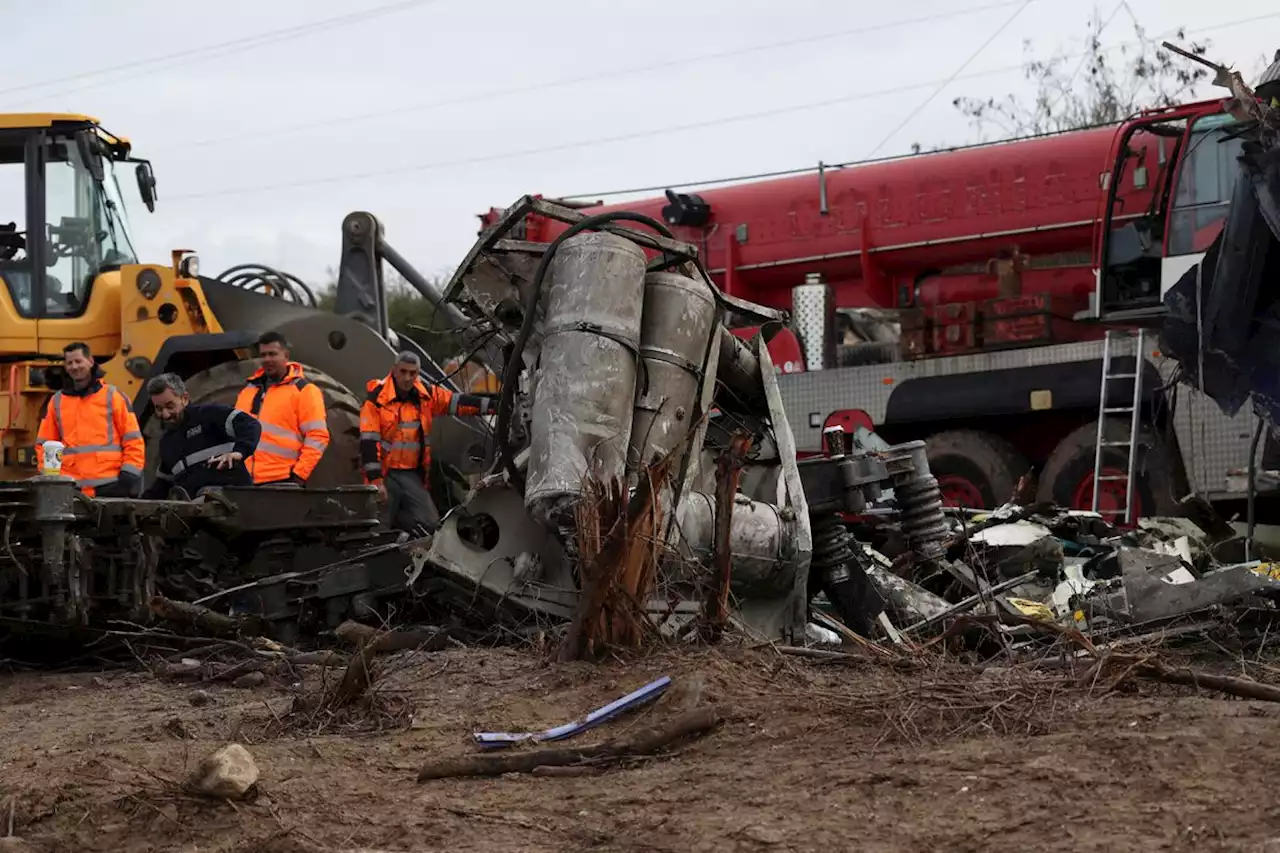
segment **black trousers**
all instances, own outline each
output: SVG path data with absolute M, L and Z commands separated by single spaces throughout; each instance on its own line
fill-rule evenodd
M 406 469 L 393 469 L 388 471 L 384 479 L 388 497 L 388 507 L 389 525 L 396 530 L 413 531 L 415 527 L 421 526 L 433 531 L 439 527 L 440 521 L 439 513 L 419 471 Z

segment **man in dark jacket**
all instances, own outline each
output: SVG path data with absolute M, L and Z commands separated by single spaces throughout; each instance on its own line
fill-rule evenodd
M 244 462 L 256 449 L 262 431 L 261 424 L 251 415 L 227 405 L 212 403 L 191 405 L 185 384 L 176 374 L 164 374 L 149 380 L 147 388 L 154 410 L 165 427 L 160 440 L 156 478 L 142 495 L 149 499 L 165 499 L 173 487 L 179 487 L 191 498 L 202 489 L 213 486 L 253 486 L 253 480 Z

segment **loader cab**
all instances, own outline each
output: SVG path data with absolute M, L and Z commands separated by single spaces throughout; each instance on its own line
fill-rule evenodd
M 1187 270 L 1195 265 L 1224 225 L 1236 175 L 1241 142 L 1230 133 L 1237 122 L 1223 110 L 1222 100 L 1150 112 L 1121 125 L 1112 148 L 1111 171 L 1103 177 L 1103 198 L 1095 240 L 1096 290 L 1089 317 L 1112 322 L 1152 322 L 1163 315 L 1163 296 Z
M 137 169 L 137 182 L 148 208 L 154 204 L 154 180 L 148 163 L 130 159 L 128 142 L 105 133 L 92 118 L 74 115 L 21 114 L 0 116 L 0 274 L 16 314 L 23 319 L 74 318 L 84 313 L 95 280 L 103 273 L 137 261 L 127 229 L 121 171 Z

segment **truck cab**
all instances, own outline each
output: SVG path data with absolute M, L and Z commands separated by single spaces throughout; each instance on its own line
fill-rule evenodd
M 1231 133 L 1238 123 L 1224 108 L 1223 100 L 1146 112 L 1118 127 L 1110 160 L 1112 172 L 1104 177 L 1095 243 L 1097 289 L 1089 311 L 1079 318 L 1138 324 L 1154 321 L 1164 314 L 1162 298 L 1184 273 L 1200 261 L 1225 222 L 1237 172 L 1241 141 Z

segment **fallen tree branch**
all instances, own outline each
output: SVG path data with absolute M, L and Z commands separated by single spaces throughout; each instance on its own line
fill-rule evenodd
M 447 778 L 496 776 L 508 773 L 531 773 L 537 768 L 559 767 L 615 762 L 631 756 L 653 755 L 682 740 L 706 734 L 720 724 L 721 718 L 714 706 L 703 706 L 680 715 L 663 726 L 656 726 L 626 740 L 592 746 L 530 751 L 499 755 L 479 755 L 433 762 L 424 765 L 418 773 L 418 782 Z
M 1157 662 L 1148 661 L 1136 665 L 1135 670 L 1137 674 L 1143 677 L 1168 683 L 1214 690 L 1233 696 L 1272 702 L 1280 702 L 1280 687 L 1242 678 L 1202 672 L 1183 667 L 1177 668 L 1168 667 Z
M 266 627 L 262 620 L 253 616 L 237 617 L 230 617 L 201 606 L 172 600 L 156 594 L 150 599 L 149 606 L 153 614 L 166 621 L 195 628 L 212 635 L 227 638 L 261 636 L 266 635 Z
M 449 635 L 446 631 L 433 628 L 403 629 L 388 631 L 380 631 L 373 627 L 348 619 L 335 629 L 335 635 L 340 641 L 357 647 L 371 645 L 373 654 L 388 653 L 408 650 L 439 651 L 449 646 Z

